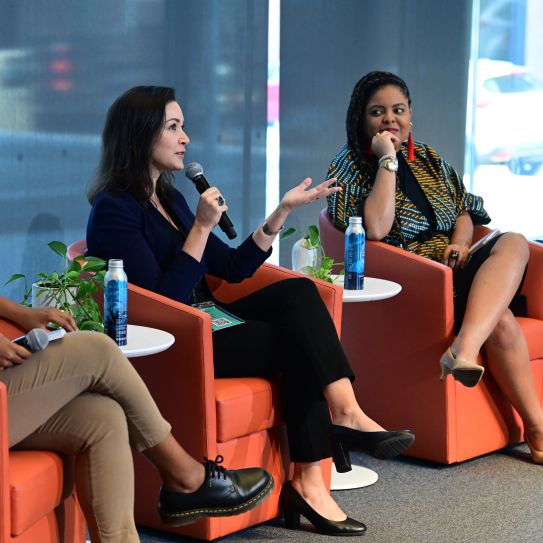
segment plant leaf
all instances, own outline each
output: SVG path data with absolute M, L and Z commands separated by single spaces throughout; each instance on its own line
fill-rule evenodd
M 67 248 L 65 244 L 59 241 L 53 241 L 49 243 L 48 242 L 48 246 L 57 254 L 65 259 L 66 258 Z
M 6 285 L 7 285 L 13 281 L 19 279 L 23 278 L 26 282 L 26 276 L 22 274 L 14 274 L 3 284 Z
M 309 240 L 309 244 L 310 248 L 317 248 L 321 246 L 318 227 L 315 225 L 309 225 L 307 231 L 307 236 Z
M 72 260 L 66 270 L 66 273 L 68 273 L 72 271 L 77 271 L 78 273 L 81 271 L 82 267 L 80 262 L 74 259 L 75 260 Z
M 102 261 L 87 261 L 87 263 L 84 267 L 84 271 L 87 272 L 96 272 L 101 271 L 104 267 L 106 262 Z
M 334 259 L 330 257 L 324 256 L 322 259 L 321 267 L 326 270 L 331 270 L 334 264 Z
M 290 227 L 285 230 L 281 232 L 279 236 L 279 240 L 281 241 L 289 237 L 295 233 L 296 232 L 296 228 L 292 227 Z
M 104 328 L 103 325 L 98 322 L 94 321 L 84 321 L 78 326 L 80 330 L 87 330 L 99 332 L 104 332 Z

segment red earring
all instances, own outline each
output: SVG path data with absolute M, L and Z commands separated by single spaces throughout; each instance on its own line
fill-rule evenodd
M 410 131 L 407 143 L 408 157 L 407 157 L 409 162 L 414 161 L 415 157 L 414 142 L 413 137 L 411 132 Z

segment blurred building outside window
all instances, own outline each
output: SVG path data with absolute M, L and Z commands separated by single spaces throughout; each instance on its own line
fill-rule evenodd
M 543 35 L 540 30 L 540 23 L 543 19 L 543 3 L 539 0 L 474 0 L 473 40 L 470 70 L 471 76 L 467 126 L 466 181 L 471 191 L 484 197 L 485 206 L 492 218 L 491 227 L 521 232 L 530 239 L 543 239 L 543 216 L 540 211 L 543 195 L 543 58 L 540 52 L 543 48 Z

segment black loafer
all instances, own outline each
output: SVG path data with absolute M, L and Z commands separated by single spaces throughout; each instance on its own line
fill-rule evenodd
M 174 492 L 162 487 L 160 493 L 158 512 L 163 523 L 172 526 L 180 526 L 192 523 L 203 517 L 220 516 L 231 516 L 243 513 L 255 507 L 267 497 L 272 489 L 274 484 L 272 476 L 262 468 L 250 468 L 235 470 L 227 470 L 218 464 L 223 461 L 222 456 L 218 456 L 214 461 L 206 459 L 204 463 L 206 472 L 204 481 L 201 487 L 193 493 Z

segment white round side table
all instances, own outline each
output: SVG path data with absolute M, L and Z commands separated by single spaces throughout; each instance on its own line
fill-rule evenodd
M 145 356 L 161 352 L 169 348 L 175 341 L 175 337 L 168 332 L 154 328 L 143 326 L 128 324 L 127 329 L 127 344 L 119 347 L 125 356 L 129 358 Z

